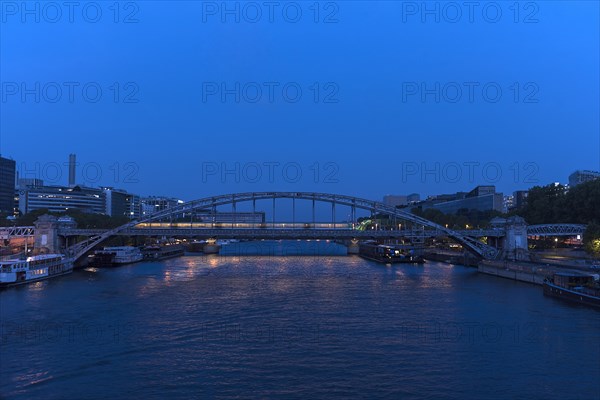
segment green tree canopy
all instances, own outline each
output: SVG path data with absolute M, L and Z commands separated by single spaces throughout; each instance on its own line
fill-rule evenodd
M 528 224 L 573 223 L 585 224 L 596 223 L 600 223 L 600 179 L 581 184 L 569 189 L 565 186 L 552 184 L 540 187 L 538 186 L 531 188 L 528 195 L 527 204 L 523 209 L 513 212 L 524 217 Z

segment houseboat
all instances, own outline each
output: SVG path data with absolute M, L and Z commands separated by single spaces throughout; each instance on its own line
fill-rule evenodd
M 115 247 L 105 247 L 101 250 L 95 251 L 92 264 L 96 266 L 111 266 L 120 265 L 138 262 L 143 259 L 143 255 L 139 248 L 130 246 L 117 246 Z
M 422 255 L 416 253 L 413 248 L 389 245 L 378 244 L 374 242 L 366 242 L 359 245 L 359 256 L 371 260 L 382 263 L 404 263 L 423 264 L 424 262 Z
M 73 261 L 61 254 L 42 254 L 21 259 L 17 259 L 0 261 L 0 287 L 10 286 L 38 281 L 66 274 L 72 272 L 73 268 Z
M 600 285 L 597 280 L 598 276 L 572 272 L 559 272 L 544 281 L 543 286 L 544 294 L 547 295 L 578 303 L 596 307 L 600 307 Z
M 142 249 L 142 253 L 145 260 L 159 260 L 176 257 L 184 255 L 185 249 L 183 245 L 175 244 L 169 245 L 163 245 L 147 246 Z

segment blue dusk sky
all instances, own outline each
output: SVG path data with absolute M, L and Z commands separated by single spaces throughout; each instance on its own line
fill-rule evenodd
M 167 195 L 189 200 L 218 194 L 247 191 L 319 191 L 379 199 L 385 194 L 419 193 L 423 196 L 469 190 L 479 184 L 495 184 L 503 193 L 557 181 L 565 183 L 575 169 L 600 170 L 599 77 L 599 3 L 595 1 L 480 2 L 470 10 L 463 2 L 342 1 L 332 2 L 260 2 L 144 1 L 115 3 L 111 1 L 81 2 L 71 8 L 60 2 L 1 2 L 0 36 L 0 155 L 16 160 L 21 177 L 40 177 L 50 184 L 67 184 L 67 155 L 77 153 L 79 184 L 116 186 L 143 195 Z

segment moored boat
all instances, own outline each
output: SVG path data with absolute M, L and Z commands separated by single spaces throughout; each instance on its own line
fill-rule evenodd
M 29 257 L 22 259 L 17 259 L 0 261 L 0 287 L 29 283 L 62 275 L 73 272 L 73 261 L 61 254 L 44 254 Z
M 184 247 L 185 251 L 192 253 L 199 253 L 203 251 L 204 246 L 206 243 L 205 239 L 200 241 L 196 241 L 188 242 Z
M 95 251 L 94 258 L 98 257 L 99 263 L 98 261 L 99 266 L 106 266 L 127 264 L 141 261 L 143 259 L 143 255 L 139 248 L 130 246 L 117 246 L 113 247 L 105 247 L 101 250 Z M 111 262 L 107 261 L 112 258 Z M 96 264 L 95 260 L 93 263 Z
M 367 242 L 359 244 L 359 256 L 364 258 L 382 263 L 403 263 L 424 264 L 424 259 L 420 254 L 416 254 L 413 248 L 403 248 L 398 246 L 378 244 L 373 242 Z
M 545 295 L 551 296 L 578 303 L 596 307 L 600 307 L 600 286 L 594 275 L 571 272 L 561 272 L 554 274 L 551 278 L 547 278 L 543 283 L 543 290 Z
M 100 251 L 96 251 L 93 255 L 90 256 L 90 261 L 89 265 L 93 267 L 104 267 L 113 266 L 114 264 L 115 253 L 112 253 Z
M 161 245 L 152 246 L 148 246 L 142 249 L 142 252 L 144 259 L 151 260 L 158 260 L 176 257 L 184 255 L 185 250 L 183 245 L 175 244 L 160 246 Z

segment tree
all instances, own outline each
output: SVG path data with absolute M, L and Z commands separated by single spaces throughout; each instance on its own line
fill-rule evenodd
M 82 211 L 73 209 L 62 213 L 50 212 L 46 209 L 42 209 L 33 211 L 22 216 L 10 224 L 11 226 L 14 224 L 18 226 L 32 226 L 39 217 L 45 214 L 52 215 L 58 217 L 67 215 L 73 218 L 77 224 L 78 228 L 105 229 L 109 229 L 117 227 L 127 223 L 130 220 L 124 216 L 113 216 L 113 217 L 102 214 L 86 213 Z
M 542 187 L 536 186 L 530 189 L 527 200 L 527 205 L 520 212 L 528 224 L 540 224 L 566 222 L 568 221 L 561 221 L 562 217 L 561 212 L 565 207 L 566 186 L 558 184 L 550 184 Z
M 588 225 L 583 237 L 583 240 L 586 251 L 597 256 L 600 255 L 600 224 L 592 223 Z
M 587 224 L 592 223 L 600 223 L 600 178 L 592 181 L 581 184 L 567 190 L 567 186 L 551 184 L 541 187 L 537 186 L 530 189 L 528 195 L 527 204 L 523 209 L 516 212 L 521 214 L 526 220 L 530 224 L 571 223 Z

